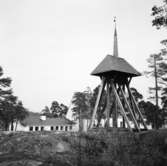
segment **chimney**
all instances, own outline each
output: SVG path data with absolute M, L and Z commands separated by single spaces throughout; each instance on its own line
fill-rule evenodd
M 46 120 L 46 116 L 45 115 L 41 115 L 40 118 L 40 120 L 45 121 Z

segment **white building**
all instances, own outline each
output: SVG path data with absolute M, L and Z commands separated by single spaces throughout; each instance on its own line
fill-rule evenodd
M 73 121 L 69 120 L 68 119 L 64 117 L 58 118 L 50 118 L 43 115 L 41 115 L 38 113 L 29 113 L 29 116 L 26 118 L 20 123 L 14 126 L 15 131 L 47 131 L 66 132 L 74 132 L 75 130 L 75 123 Z

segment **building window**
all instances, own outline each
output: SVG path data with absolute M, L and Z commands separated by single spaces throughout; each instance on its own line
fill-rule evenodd
M 68 126 L 65 126 L 65 131 L 68 131 Z
M 44 127 L 42 125 L 41 130 L 42 131 L 44 131 Z
M 54 129 L 54 127 L 52 125 L 50 129 L 52 132 Z
M 55 126 L 57 127 L 54 129 L 58 130 L 59 128 L 59 126 Z
M 70 130 L 72 130 L 72 126 L 70 126 Z
M 33 131 L 33 126 L 30 126 L 29 129 L 29 131 Z
M 63 126 L 62 127 L 61 125 L 60 130 L 63 130 Z
M 37 125 L 35 128 L 35 131 L 38 131 L 39 129 L 39 127 Z

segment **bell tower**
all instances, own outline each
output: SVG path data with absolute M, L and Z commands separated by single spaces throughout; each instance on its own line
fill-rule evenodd
M 99 104 L 105 88 L 106 88 L 107 95 L 106 102 L 107 103 L 106 108 L 106 126 L 110 127 L 109 126 L 109 121 L 112 116 L 113 122 L 113 127 L 117 128 L 118 120 L 118 115 L 121 115 L 125 121 L 126 125 L 131 132 L 133 129 L 131 123 L 133 123 L 134 129 L 138 131 L 140 131 L 140 125 L 142 125 L 147 131 L 147 127 L 141 112 L 134 98 L 130 88 L 130 84 L 133 77 L 136 77 L 142 75 L 124 59 L 119 57 L 118 54 L 118 42 L 117 38 L 116 19 L 114 18 L 115 27 L 114 34 L 113 55 L 107 55 L 102 61 L 93 71 L 91 75 L 100 77 L 101 83 L 96 101 L 91 120 L 90 124 L 90 128 L 92 128 L 94 124 Z M 114 98 L 114 102 L 115 106 L 112 110 L 111 107 L 113 100 L 111 100 L 111 96 L 115 97 Z

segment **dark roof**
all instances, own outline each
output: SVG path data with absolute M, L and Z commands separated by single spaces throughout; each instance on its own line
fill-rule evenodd
M 30 113 L 28 117 L 22 121 L 22 124 L 26 126 L 50 126 L 65 125 L 70 125 L 74 124 L 74 122 L 69 120 L 64 117 L 58 118 L 50 118 L 46 117 L 46 120 L 41 120 L 40 117 L 42 115 L 35 113 Z
M 92 75 L 98 76 L 102 76 L 106 74 L 122 73 L 127 76 L 132 76 L 132 77 L 136 76 L 140 76 L 141 74 L 134 68 L 124 59 L 122 58 L 109 55 L 107 55 L 102 61 L 93 71 L 91 74 Z

